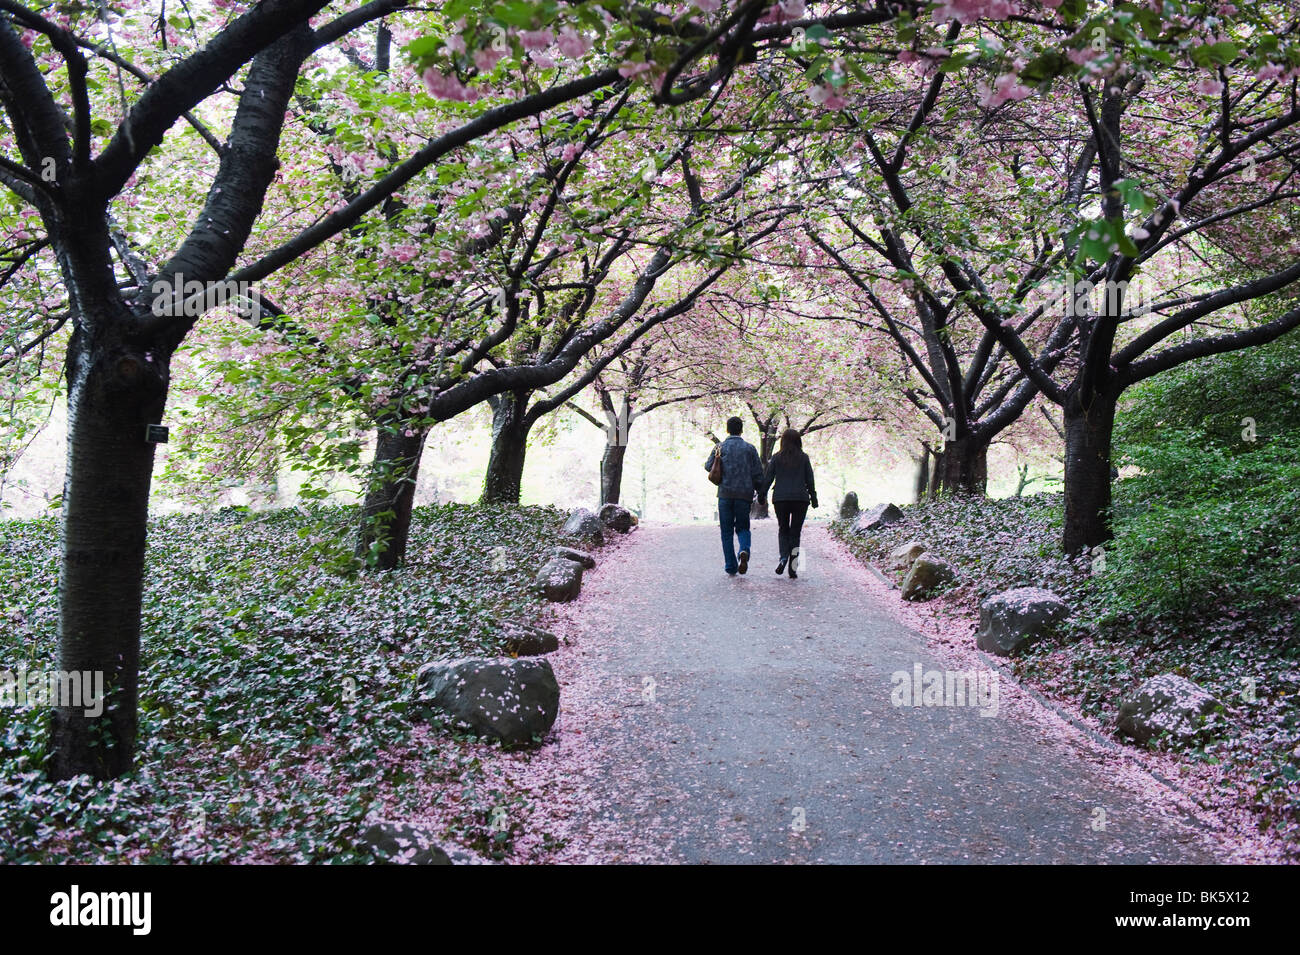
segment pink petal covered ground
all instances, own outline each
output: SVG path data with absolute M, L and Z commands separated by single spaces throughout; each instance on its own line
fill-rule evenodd
M 1014 681 L 1005 665 L 976 648 L 973 635 L 978 625 L 978 612 L 971 609 L 971 595 L 956 591 L 925 604 L 903 601 L 896 590 L 865 567 L 839 542 L 827 535 L 827 546 L 850 567 L 859 585 L 899 622 L 925 636 L 928 650 L 951 662 L 954 669 L 997 667 L 1002 674 L 998 705 L 1021 711 L 1033 725 L 1041 726 L 1043 734 L 1077 745 L 1082 756 L 1112 775 L 1118 783 L 1146 795 L 1147 803 L 1190 815 L 1202 825 L 1222 851 L 1225 863 L 1276 863 L 1286 861 L 1285 847 L 1276 836 L 1259 832 L 1248 815 L 1229 806 L 1217 805 L 1216 793 L 1227 784 L 1220 766 L 1188 763 L 1174 755 L 1113 743 L 1105 738 L 1111 728 L 1079 712 L 1066 701 L 1026 688 Z
M 683 813 L 693 807 L 687 794 L 648 774 L 659 754 L 646 752 L 662 746 L 666 758 L 670 741 L 626 732 L 621 724 L 634 707 L 661 705 L 647 699 L 640 677 L 626 676 L 620 683 L 603 664 L 609 633 L 593 631 L 594 621 L 608 620 L 611 601 L 628 614 L 654 613 L 654 607 L 642 606 L 635 584 L 644 573 L 635 532 L 599 550 L 597 569 L 586 574 L 582 593 L 576 601 L 553 608 L 542 623 L 562 638 L 561 649 L 549 657 L 561 687 L 560 715 L 543 745 L 533 750 L 505 751 L 490 743 L 456 743 L 462 764 L 477 763 L 471 775 L 474 792 L 426 779 L 412 783 L 416 804 L 426 807 L 416 818 L 404 813 L 401 819 L 454 834 L 468 804 L 483 805 L 483 793 L 496 793 L 511 833 L 503 861 L 510 863 L 672 862 Z M 904 603 L 890 586 L 857 561 L 820 526 L 805 529 L 805 541 L 818 560 L 834 566 L 835 587 L 850 586 L 903 625 L 924 636 L 927 651 L 955 670 L 1000 669 L 999 706 L 1024 729 L 1023 744 L 1066 747 L 1111 787 L 1119 800 L 1138 800 L 1146 813 L 1194 819 L 1223 862 L 1274 862 L 1284 859 L 1280 844 L 1250 829 L 1249 819 L 1214 806 L 1213 792 L 1221 781 L 1213 766 L 1190 766 L 1168 755 L 1118 745 L 1103 738 L 1108 729 L 1084 718 L 1062 701 L 1050 701 L 1014 683 L 1004 664 L 975 650 L 975 616 L 962 596 L 919 604 Z M 696 819 L 743 856 L 746 828 L 739 819 L 725 817 Z M 390 795 L 374 803 L 372 815 L 380 819 L 393 801 Z M 419 763 L 419 750 L 392 757 Z M 904 793 L 912 792 L 910 779 L 899 781 Z M 665 820 L 676 809 L 677 830 Z M 628 747 L 637 747 L 637 758 L 628 758 Z M 435 731 L 420 729 L 417 741 Z

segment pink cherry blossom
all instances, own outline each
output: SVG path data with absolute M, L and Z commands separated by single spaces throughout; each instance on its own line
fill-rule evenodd
M 555 35 L 549 28 L 533 31 L 521 31 L 519 35 L 523 48 L 530 51 L 546 49 L 555 42 Z
M 1032 94 L 1031 89 L 1019 83 L 1018 78 L 1014 73 L 1007 73 L 997 77 L 991 90 L 985 83 L 978 84 L 980 95 L 980 105 L 990 108 L 994 108 L 1007 101 L 1016 101 L 1024 99 Z
M 440 99 L 470 102 L 477 100 L 477 91 L 464 85 L 460 80 L 451 75 L 443 74 L 431 67 L 425 70 L 422 75 L 423 82 L 430 95 Z
M 830 85 L 818 85 L 811 88 L 808 93 L 809 99 L 814 103 L 827 109 L 838 110 L 847 105 L 847 100 Z
M 563 55 L 572 59 L 580 58 L 591 49 L 592 43 L 590 39 L 577 33 L 572 27 L 565 27 L 561 32 L 558 39 L 558 48 Z
M 1011 0 L 943 0 L 934 12 L 934 19 L 939 22 L 955 20 L 962 24 L 972 23 L 979 19 L 1005 20 L 1017 11 L 1017 5 Z
M 508 50 L 497 50 L 489 47 L 478 50 L 474 53 L 473 58 L 476 65 L 480 71 L 485 72 L 491 71 L 501 59 L 507 55 Z

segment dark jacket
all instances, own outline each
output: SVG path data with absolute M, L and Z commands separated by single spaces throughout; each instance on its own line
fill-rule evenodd
M 795 461 L 787 465 L 783 461 L 782 456 L 778 451 L 769 461 L 760 491 L 760 496 L 766 496 L 768 489 L 772 488 L 771 501 L 809 502 L 816 499 L 816 494 L 813 470 L 808 455 L 801 451 Z
M 755 448 L 738 436 L 732 435 L 719 444 L 709 456 L 704 465 L 706 471 L 711 470 L 715 454 L 721 453 L 723 465 L 723 480 L 718 489 L 718 498 L 750 500 L 759 489 L 764 476 L 761 461 Z

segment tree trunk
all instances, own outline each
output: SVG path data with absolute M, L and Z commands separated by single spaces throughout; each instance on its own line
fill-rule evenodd
M 928 445 L 923 445 L 922 455 L 916 459 L 918 470 L 915 482 L 914 495 L 915 503 L 919 503 L 929 495 L 931 475 L 930 462 L 933 451 Z
M 778 435 L 774 431 L 763 431 L 760 435 L 760 439 L 758 448 L 761 465 L 765 473 L 777 445 Z M 769 502 L 765 499 L 760 502 L 756 497 L 751 506 L 751 519 L 768 519 L 770 515 L 769 510 Z
M 403 565 L 407 548 L 417 479 L 426 432 L 416 431 L 409 436 L 403 420 L 399 419 L 380 424 L 376 434 L 376 449 L 363 509 L 356 554 L 376 570 L 391 570 Z
M 1117 396 L 1097 395 L 1086 409 L 1078 398 L 1071 395 L 1064 407 L 1064 424 L 1066 441 L 1064 481 L 1065 510 L 1062 546 L 1065 553 L 1074 554 L 1103 544 L 1111 538 L 1110 518 L 1111 492 L 1111 446 Z
M 930 500 L 939 497 L 941 487 L 940 483 L 943 466 L 943 451 L 936 448 L 931 450 L 931 464 L 929 476 L 929 484 L 927 496 Z
M 601 461 L 601 503 L 620 504 L 621 486 L 623 474 L 624 461 L 627 448 L 626 444 L 607 444 Z
M 987 485 L 987 444 L 976 437 L 968 437 L 946 442 L 942 452 L 937 455 L 935 466 L 935 486 L 939 492 L 948 494 L 959 493 L 984 495 Z
M 525 419 L 530 391 L 516 391 L 502 394 L 491 400 L 493 412 L 493 441 L 480 503 L 519 503 L 526 452 L 526 446 L 530 423 Z
M 1024 491 L 1030 482 L 1029 474 L 1029 464 L 1026 463 L 1019 466 L 1018 471 L 1018 482 L 1014 497 L 1018 499 L 1022 497 Z
M 60 583 L 59 669 L 65 672 L 102 673 L 104 695 L 101 714 L 87 716 L 85 705 L 61 706 L 52 710 L 48 773 L 55 781 L 86 773 L 98 779 L 114 778 L 131 770 L 136 737 L 140 625 L 148 509 L 155 445 L 146 440 L 146 423 L 161 423 L 168 385 L 166 358 L 150 352 L 143 343 L 126 341 L 115 332 L 131 321 L 87 323 L 105 329 L 94 342 L 79 330 L 69 344 L 66 371 L 68 387 L 68 426 L 67 462 L 62 510 L 63 556 Z

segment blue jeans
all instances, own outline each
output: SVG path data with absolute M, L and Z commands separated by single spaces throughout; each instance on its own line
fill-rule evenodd
M 725 569 L 728 574 L 734 574 L 739 569 L 733 539 L 733 534 L 738 538 L 741 551 L 749 551 L 751 546 L 750 513 L 750 501 L 730 498 L 718 498 L 718 509 Z

